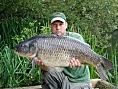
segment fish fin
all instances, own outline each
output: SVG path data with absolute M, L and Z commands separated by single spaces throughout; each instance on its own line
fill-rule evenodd
M 63 70 L 63 68 L 61 67 L 55 67 L 55 70 L 59 72 L 62 72 Z
M 35 56 L 32 60 L 32 68 L 35 68 L 35 64 L 36 66 L 35 62 L 39 59 L 36 57 Z
M 101 79 L 106 80 L 108 79 L 108 76 L 107 76 L 105 71 L 103 67 L 101 66 L 103 65 L 100 65 L 96 66 L 96 69 Z
M 103 62 L 101 64 L 104 68 L 105 69 L 109 70 L 112 69 L 113 65 L 111 61 L 104 57 L 102 57 Z

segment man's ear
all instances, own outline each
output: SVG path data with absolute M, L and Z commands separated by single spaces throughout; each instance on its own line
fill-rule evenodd
M 69 23 L 65 22 L 66 28 L 65 26 L 66 30 L 68 26 L 68 24 Z

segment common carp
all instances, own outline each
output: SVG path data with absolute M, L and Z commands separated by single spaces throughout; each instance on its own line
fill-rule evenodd
M 15 48 L 15 53 L 21 56 L 28 58 L 40 58 L 42 61 L 46 66 L 55 67 L 65 67 L 69 66 L 70 60 L 70 59 L 75 58 L 77 58 L 82 64 L 86 64 L 94 66 L 101 78 L 101 79 L 105 80 L 107 79 L 107 75 L 105 71 L 106 70 L 108 70 L 112 68 L 112 62 L 106 58 L 98 54 L 92 50 L 90 46 L 86 43 L 82 42 L 79 40 L 75 38 L 69 36 L 65 36 L 52 34 L 50 35 L 38 35 L 31 38 L 18 44 Z

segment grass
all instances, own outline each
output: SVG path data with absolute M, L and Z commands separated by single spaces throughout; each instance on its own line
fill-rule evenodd
M 33 81 L 34 82 L 37 84 L 39 84 L 41 80 L 40 74 L 41 76 L 40 71 L 41 71 L 40 68 L 37 67 L 36 69 L 32 70 L 31 65 L 28 59 L 22 58 L 18 56 L 7 46 L 5 46 L 2 53 L 3 56 L 0 61 L 1 65 L 1 69 L 2 71 L 0 73 L 0 79 L 1 79 L 0 81 L 2 85 L 0 86 L 3 87 L 13 87 L 24 86 L 33 85 Z
M 14 18 L 10 18 L 2 22 L 2 36 L 1 34 L 2 41 L 0 41 L 0 46 L 1 44 L 0 51 L 0 86 L 1 88 L 6 87 L 12 87 L 25 86 L 36 85 L 41 83 L 41 69 L 38 67 L 37 67 L 33 70 L 32 70 L 30 61 L 27 59 L 19 56 L 15 54 L 12 48 L 15 45 L 19 42 L 30 37 L 36 35 L 40 30 L 43 35 L 44 34 L 50 33 L 49 23 L 44 23 L 43 27 L 42 25 L 41 27 L 39 22 L 38 24 L 37 21 L 35 20 L 26 20 L 18 21 Z M 100 54 L 106 57 L 112 61 L 113 63 L 113 69 L 109 71 L 107 71 L 107 73 L 109 76 L 109 82 L 117 86 L 118 86 L 118 64 L 117 57 L 118 53 L 116 49 L 111 46 L 110 45 L 109 50 L 106 50 L 106 46 L 102 45 L 102 47 L 99 46 L 99 40 L 97 36 L 93 34 L 87 29 L 85 29 L 85 31 L 78 30 L 77 32 L 79 32 L 84 38 L 86 42 L 90 44 L 92 49 L 99 54 Z M 91 78 L 97 78 L 98 76 L 94 68 L 92 67 L 90 67 L 91 74 Z M 73 24 L 70 28 L 70 31 L 76 31 L 72 29 L 74 28 Z M 37 28 L 37 26 L 38 25 L 40 28 L 41 29 Z M 36 22 L 37 24 L 37 25 L 35 25 Z

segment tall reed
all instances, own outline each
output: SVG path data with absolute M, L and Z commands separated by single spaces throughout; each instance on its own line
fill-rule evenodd
M 113 64 L 113 68 L 111 70 L 107 71 L 106 72 L 109 78 L 108 81 L 113 84 L 117 86 L 118 86 L 118 54 L 117 49 L 118 45 L 116 41 L 115 44 L 116 42 L 116 45 L 111 43 L 108 43 L 112 45 L 113 46 L 106 47 L 106 45 L 102 45 L 102 46 L 99 45 L 100 41 L 96 35 L 92 34 L 92 33 L 88 28 L 87 30 L 86 26 L 84 31 L 80 29 L 77 29 L 75 30 L 73 25 L 69 28 L 71 31 L 75 31 L 79 33 L 80 33 L 88 44 L 90 44 L 91 48 L 97 53 L 109 59 Z M 99 77 L 95 69 L 93 68 L 95 67 L 89 66 L 91 75 L 91 78 L 99 78 Z
M 41 25 L 37 20 L 26 19 L 18 21 L 16 18 L 11 18 L 2 22 L 2 31 L 3 29 L 2 35 L 2 39 L 0 42 L 1 47 L 0 48 L 0 83 L 0 87 L 13 87 L 24 86 L 40 84 L 41 82 L 41 70 L 37 65 L 36 68 L 33 70 L 32 70 L 30 61 L 28 59 L 21 57 L 20 57 L 14 53 L 12 49 L 14 45 L 18 44 L 18 42 L 22 41 L 35 35 L 40 33 L 43 34 L 49 34 L 51 33 L 50 28 L 48 22 Z M 118 63 L 117 58 L 118 52 L 114 48 L 110 47 L 110 53 L 106 50 L 106 46 L 104 45 L 103 44 L 101 48 L 99 45 L 99 41 L 98 37 L 90 32 L 86 27 L 84 31 L 80 29 L 75 30 L 74 27 L 74 25 L 71 25 L 69 29 L 68 27 L 68 31 L 75 31 L 81 34 L 84 38 L 86 42 L 90 44 L 92 49 L 99 54 L 100 54 L 106 57 L 112 61 L 113 63 L 113 69 L 107 72 L 109 76 L 109 80 L 108 81 L 118 86 Z M 93 67 L 90 67 L 91 77 L 92 78 L 99 78 L 98 75 Z M 109 56 L 110 54 L 111 56 Z
M 2 33 L 1 37 L 2 41 L 0 41 L 0 46 L 1 44 L 0 51 L 0 83 L 0 87 L 13 87 L 24 86 L 40 84 L 41 79 L 41 75 L 40 71 L 41 71 L 39 67 L 36 67 L 33 71 L 31 67 L 31 63 L 28 59 L 21 57 L 20 57 L 14 53 L 12 48 L 19 42 L 31 37 L 32 36 L 37 34 L 38 30 L 37 26 L 35 21 L 30 19 L 26 19 L 18 21 L 16 18 L 9 18 L 6 20 L 2 21 Z

